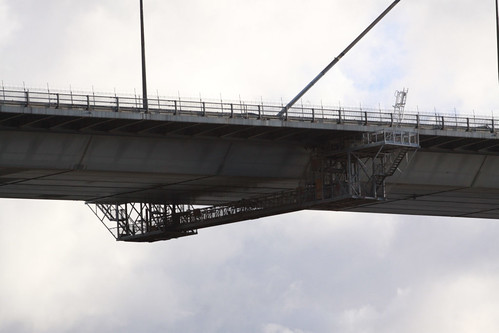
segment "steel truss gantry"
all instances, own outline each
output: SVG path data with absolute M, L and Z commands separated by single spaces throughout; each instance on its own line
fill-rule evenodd
M 197 234 L 197 229 L 307 209 L 318 209 L 339 210 L 364 204 L 386 198 L 385 180 L 396 172 L 404 159 L 409 159 L 410 153 L 414 154 L 419 147 L 419 137 L 416 131 L 398 128 L 391 128 L 382 131 L 363 133 L 361 137 L 340 142 L 331 142 L 324 146 L 315 148 L 312 154 L 309 173 L 304 186 L 293 190 L 240 200 L 210 207 L 196 207 L 189 204 L 120 202 L 112 203 L 87 203 L 94 213 L 117 240 L 135 242 L 151 242 L 176 238 Z

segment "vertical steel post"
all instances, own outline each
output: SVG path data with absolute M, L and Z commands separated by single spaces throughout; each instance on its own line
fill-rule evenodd
M 351 195 L 353 194 L 353 190 L 352 192 L 353 187 L 353 183 L 352 172 L 353 172 L 351 156 L 351 152 L 350 149 L 347 153 L 347 171 L 348 189 L 348 194 Z
M 116 236 L 117 240 L 120 236 L 121 232 L 120 227 L 121 227 L 118 214 L 119 208 L 118 209 L 118 204 L 115 204 L 114 210 L 115 208 L 114 214 L 115 212 L 116 227 L 117 232 Z
M 142 76 L 143 98 L 143 108 L 147 113 L 148 109 L 147 86 L 146 74 L 146 70 L 145 47 L 145 42 L 144 21 L 143 0 L 140 0 L 140 14 L 141 34 L 141 38 L 142 72 Z

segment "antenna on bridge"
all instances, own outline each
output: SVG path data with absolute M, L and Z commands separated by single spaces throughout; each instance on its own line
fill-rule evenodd
M 395 94 L 396 100 L 394 106 L 393 104 L 395 114 L 398 115 L 398 120 L 399 124 L 402 122 L 404 114 L 404 110 L 406 103 L 408 91 L 409 90 L 404 88 L 402 91 L 396 91 Z
M 288 110 L 314 85 L 347 53 L 352 48 L 387 14 L 397 5 L 400 0 L 395 0 L 392 4 L 367 27 L 347 48 L 339 55 L 320 73 L 294 98 L 284 107 L 282 109 L 278 114 L 279 117 L 282 117 L 283 115 L 287 115 Z
M 147 89 L 146 70 L 145 47 L 145 42 L 144 21 L 143 0 L 140 0 L 140 13 L 141 35 L 141 44 L 142 72 L 142 76 L 143 98 L 143 108 L 147 113 L 148 111 L 148 106 Z

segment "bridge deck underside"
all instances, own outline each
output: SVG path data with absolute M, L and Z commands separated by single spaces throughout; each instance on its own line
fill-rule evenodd
M 499 177 L 497 177 L 499 168 L 499 156 L 443 152 L 441 150 L 432 152 L 424 151 L 417 152 L 413 160 L 400 168 L 405 172 L 399 172 L 391 178 L 387 184 L 387 200 L 376 204 L 357 207 L 353 211 L 388 213 L 418 215 L 453 216 L 483 218 L 499 218 Z
M 383 202 L 379 202 L 349 209 L 349 211 L 375 213 L 387 213 L 392 214 L 415 215 L 444 216 L 459 217 L 486 218 L 499 219 L 499 190 L 495 190 L 480 188 L 470 188 L 466 189 L 451 187 L 446 187 L 430 186 L 422 187 L 416 190 L 419 194 L 414 196 L 415 189 L 412 185 L 393 186 L 389 194 L 389 199 Z
M 159 185 L 151 179 L 137 175 L 123 175 L 121 179 L 115 175 L 97 174 L 92 172 L 76 171 L 56 175 L 57 170 L 46 170 L 23 172 L 9 176 L 4 174 L 5 169 L 0 169 L 0 196 L 6 198 L 50 199 L 90 201 L 106 203 L 118 201 L 143 202 L 174 202 L 181 197 L 192 198 L 196 204 L 203 205 L 220 204 L 243 198 L 263 196 L 267 194 L 295 188 L 297 184 L 294 180 L 262 181 L 256 186 L 253 179 L 234 179 L 218 177 L 212 177 L 204 179 L 189 179 L 184 176 L 180 177 L 162 178 L 162 183 L 185 182 L 177 185 Z M 470 217 L 499 219 L 499 189 L 433 185 L 395 184 L 388 184 L 388 199 L 355 207 L 345 207 L 345 210 L 357 212 L 422 215 Z M 331 207 L 326 206 L 316 207 L 321 210 L 337 210 L 337 206 Z
M 272 193 L 293 189 L 299 186 L 299 182 L 293 179 L 274 179 L 220 176 L 158 175 L 153 176 L 136 173 L 121 173 L 85 171 L 35 170 L 27 171 L 11 169 L 0 169 L 0 197 L 11 198 L 73 200 L 105 203 L 124 202 L 177 203 L 194 203 L 198 205 L 205 205 L 220 204 L 249 197 L 262 196 Z

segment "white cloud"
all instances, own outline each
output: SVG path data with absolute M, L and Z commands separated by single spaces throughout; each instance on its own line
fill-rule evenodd
M 386 332 L 488 332 L 494 332 L 499 324 L 497 316 L 499 309 L 499 303 L 496 296 L 499 291 L 497 280 L 497 276 L 469 274 L 459 274 L 455 276 L 444 278 L 437 278 L 427 285 L 418 287 L 408 294 L 396 297 L 384 313 L 379 316 L 375 323 L 376 330 L 382 330 Z
M 340 318 L 340 326 L 342 332 L 356 332 L 363 333 L 374 332 L 373 325 L 377 315 L 376 311 L 370 306 L 362 306 L 361 308 L 345 310 L 342 314 Z
M 456 107 L 462 112 L 470 113 L 474 109 L 485 114 L 489 115 L 492 108 L 497 108 L 498 96 L 495 92 L 497 87 L 497 53 L 495 43 L 496 39 L 494 27 L 493 3 L 465 1 L 456 2 L 450 1 L 441 1 L 437 3 L 424 2 L 408 3 L 403 9 L 404 16 L 407 20 L 406 49 L 411 53 L 406 53 L 406 68 L 409 75 L 406 78 L 411 89 L 411 105 L 418 104 L 430 107 L 434 106 L 443 111 Z
M 0 48 L 4 47 L 4 45 L 12 40 L 13 34 L 18 26 L 17 20 L 15 16 L 8 5 L 6 0 L 1 0 L 0 3 Z
M 497 315 L 499 308 L 499 303 L 497 299 L 498 289 L 497 276 L 471 275 L 464 274 L 450 277 L 435 276 L 433 280 L 427 284 L 417 286 L 413 289 L 398 290 L 386 307 L 375 307 L 371 305 L 363 305 L 359 307 L 344 310 L 337 318 L 337 332 L 477 332 L 493 332 L 497 329 L 499 322 Z
M 300 330 L 296 330 L 285 327 L 278 324 L 270 323 L 272 324 L 268 324 L 264 325 L 263 332 L 264 333 L 304 333 L 304 331 Z

